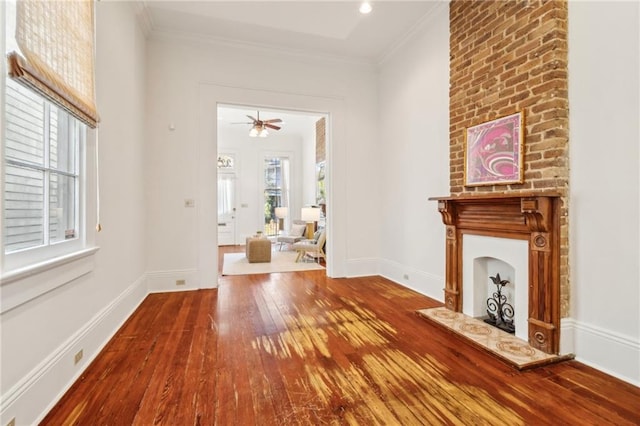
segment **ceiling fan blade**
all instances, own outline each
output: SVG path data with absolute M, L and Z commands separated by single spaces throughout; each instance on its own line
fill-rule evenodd
M 232 122 L 229 124 L 255 124 L 252 122 Z
M 264 123 L 275 123 L 282 122 L 282 120 L 278 118 L 275 119 L 263 120 Z
M 266 127 L 276 130 L 280 130 L 281 128 L 281 127 L 270 124 L 265 122 L 263 125 Z
M 253 121 L 254 122 L 260 121 L 259 120 L 249 115 L 246 116 Z

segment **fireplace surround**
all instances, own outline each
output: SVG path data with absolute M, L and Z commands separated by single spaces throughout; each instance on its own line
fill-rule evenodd
M 560 312 L 559 284 L 560 278 L 559 264 L 560 260 L 560 194 L 547 192 L 534 193 L 492 194 L 468 196 L 434 197 L 428 199 L 438 201 L 438 208 L 446 228 L 446 266 L 444 295 L 445 307 L 456 312 L 462 312 L 462 295 L 464 291 L 462 257 L 463 234 L 467 234 L 524 240 L 528 241 L 528 341 L 531 346 L 550 354 L 559 354 Z

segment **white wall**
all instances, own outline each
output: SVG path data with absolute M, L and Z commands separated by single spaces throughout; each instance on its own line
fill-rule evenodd
M 426 200 L 433 196 L 449 195 L 449 30 L 448 3 L 440 3 L 430 18 L 422 24 L 422 30 L 382 65 L 379 80 L 380 99 L 379 122 L 381 161 L 379 172 L 380 187 L 383 199 L 379 207 L 382 215 L 378 233 L 381 243 L 381 274 L 438 300 L 443 300 L 444 266 L 444 227 L 435 202 Z
M 144 233 L 145 209 L 143 183 L 145 162 L 144 143 L 144 110 L 145 40 L 136 23 L 130 4 L 114 2 L 98 2 L 97 6 L 97 99 L 100 118 L 100 168 L 102 219 L 103 231 L 94 238 L 100 249 L 89 262 L 94 266 L 92 272 L 11 310 L 2 313 L 0 320 L 2 330 L 1 383 L 2 400 L 0 424 L 7 424 L 13 417 L 19 425 L 37 423 L 46 413 L 147 294 L 144 282 Z M 94 180 L 90 178 L 88 188 L 90 211 L 88 231 L 93 234 L 95 187 Z M 57 269 L 38 275 L 35 279 L 41 282 L 56 279 Z M 89 168 L 94 170 L 95 145 L 88 143 Z M 74 354 L 81 349 L 85 352 L 81 363 L 74 366 Z M 26 285 L 25 282 L 14 282 L 9 285 Z
M 378 225 L 379 189 L 374 183 L 378 164 L 375 152 L 377 99 L 376 78 L 373 67 L 283 55 L 279 53 L 212 44 L 162 35 L 148 41 L 148 116 L 149 166 L 147 179 L 150 184 L 148 226 L 148 262 L 152 289 L 170 289 L 171 281 L 183 274 L 189 275 L 186 288 L 217 286 L 217 269 L 215 217 L 215 188 L 209 187 L 215 180 L 215 154 L 217 147 L 215 108 L 218 103 L 249 105 L 332 114 L 330 179 L 332 202 L 328 209 L 331 219 L 328 237 L 330 267 L 327 271 L 335 276 L 360 274 L 360 259 L 377 259 L 378 253 L 374 229 Z M 183 198 L 195 198 L 197 208 L 187 211 L 183 206 Z M 375 263 L 368 263 L 366 273 L 375 273 Z M 176 130 L 170 133 L 166 127 L 175 122 Z
M 639 184 L 640 92 L 639 39 L 640 5 L 636 2 L 589 2 L 571 1 L 569 5 L 569 74 L 571 179 L 570 184 L 570 250 L 572 314 L 575 352 L 578 360 L 639 385 L 640 381 L 640 303 Z

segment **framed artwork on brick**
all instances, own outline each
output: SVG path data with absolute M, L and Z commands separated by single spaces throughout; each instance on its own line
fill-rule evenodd
M 466 128 L 465 134 L 464 159 L 464 186 L 501 185 L 523 183 L 524 111 Z

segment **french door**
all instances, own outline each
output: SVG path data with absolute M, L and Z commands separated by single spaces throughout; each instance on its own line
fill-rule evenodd
M 218 173 L 218 246 L 236 244 L 236 218 L 235 195 L 235 173 Z
M 288 156 L 277 156 L 266 156 L 264 159 L 264 190 L 263 194 L 264 206 L 264 231 L 267 236 L 275 236 L 280 230 L 278 224 L 278 218 L 275 213 L 276 207 L 285 207 L 289 208 L 290 198 L 290 161 Z

